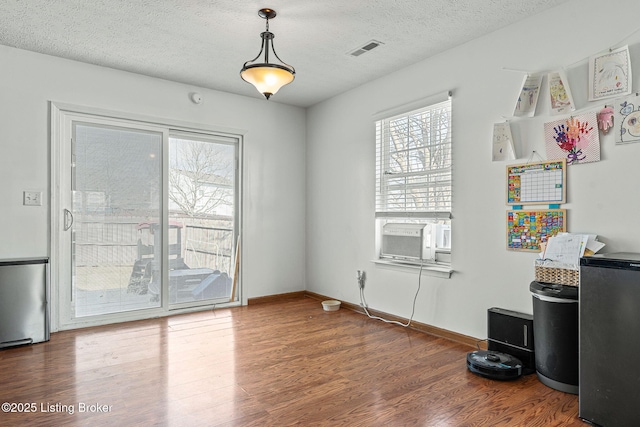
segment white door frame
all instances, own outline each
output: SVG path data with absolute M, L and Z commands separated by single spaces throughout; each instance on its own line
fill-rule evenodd
M 158 119 L 141 115 L 121 113 L 105 110 L 51 102 L 50 107 L 50 123 L 51 127 L 50 140 L 50 204 L 51 208 L 50 217 L 50 250 L 51 298 L 49 302 L 51 317 L 51 331 L 55 331 L 104 324 L 107 319 L 111 322 L 121 322 L 208 309 L 215 307 L 237 306 L 242 304 L 242 262 L 237 279 L 237 300 L 226 304 L 213 304 L 169 311 L 168 290 L 168 270 L 163 268 L 163 294 L 161 307 L 123 313 L 116 316 L 111 315 L 97 316 L 85 319 L 70 319 L 71 287 L 68 281 L 70 265 L 65 265 L 68 256 L 64 251 L 69 238 L 63 229 L 65 221 L 64 209 L 70 209 L 70 192 L 62 186 L 65 171 L 66 160 L 71 156 L 71 124 L 74 120 L 83 119 L 98 123 L 102 118 L 112 125 L 120 121 L 126 128 L 134 124 L 139 128 L 163 132 L 163 170 L 162 185 L 165 190 L 168 185 L 168 136 L 170 131 L 174 130 L 230 136 L 238 139 L 238 157 L 237 174 L 238 178 L 236 202 L 238 206 L 236 210 L 237 236 L 241 235 L 242 227 L 242 154 L 243 130 L 214 128 L 205 125 Z M 168 199 L 165 193 L 163 197 L 162 217 L 163 227 L 163 265 L 168 265 Z M 240 259 L 244 259 L 242 245 Z

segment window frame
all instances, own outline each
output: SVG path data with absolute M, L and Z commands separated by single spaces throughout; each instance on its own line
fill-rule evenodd
M 451 233 L 453 177 L 452 144 L 452 100 L 450 92 L 447 99 L 423 101 L 419 106 L 381 115 L 375 119 L 376 161 L 376 198 L 375 202 L 376 248 L 375 262 L 385 264 L 413 267 L 420 267 L 451 275 Z M 429 260 L 425 260 L 424 252 L 419 259 L 409 259 L 402 257 L 391 257 L 382 254 L 383 228 L 387 223 L 414 223 L 427 225 L 436 224 L 439 231 L 432 236 L 439 243 L 433 252 L 435 257 Z M 392 147 L 395 143 L 391 135 L 396 129 L 391 124 L 403 120 L 407 122 L 398 134 L 406 138 L 404 145 L 396 146 L 396 153 L 405 152 L 406 168 L 393 170 L 392 162 L 399 163 L 398 158 L 392 158 Z M 396 190 L 396 199 L 404 202 L 394 204 L 390 199 Z M 443 233 L 445 233 L 449 244 L 443 246 Z M 438 154 L 426 150 L 435 149 L 445 150 Z M 423 126 L 415 133 L 415 126 Z M 410 157 L 422 158 L 417 162 Z M 389 184 L 389 180 L 396 180 L 395 184 Z M 412 120 L 421 124 L 417 125 Z

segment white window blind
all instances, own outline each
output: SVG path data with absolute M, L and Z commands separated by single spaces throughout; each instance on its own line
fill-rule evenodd
M 376 217 L 380 218 L 401 216 L 408 217 L 439 218 L 451 218 L 452 184 L 451 99 L 402 114 L 376 121 L 377 154 L 376 159 Z

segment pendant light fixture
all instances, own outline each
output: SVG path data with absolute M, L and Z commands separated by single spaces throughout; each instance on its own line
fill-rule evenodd
M 245 62 L 240 73 L 242 79 L 251 84 L 268 99 L 282 87 L 294 81 L 295 69 L 281 60 L 276 53 L 273 44 L 274 34 L 269 31 L 269 19 L 274 19 L 277 11 L 267 8 L 259 10 L 258 14 L 261 18 L 266 19 L 266 31 L 261 33 L 262 43 L 261 49 L 258 55 L 252 60 Z M 275 63 L 269 62 L 270 50 L 280 63 Z M 264 62 L 256 62 L 261 56 L 264 52 Z

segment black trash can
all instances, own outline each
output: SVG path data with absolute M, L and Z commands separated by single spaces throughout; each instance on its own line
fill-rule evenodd
M 542 383 L 557 390 L 578 395 L 579 362 L 578 335 L 578 288 L 573 286 L 543 283 L 534 281 L 530 285 L 530 290 L 533 298 L 533 320 L 536 372 L 539 379 Z

